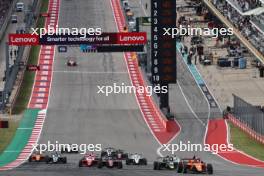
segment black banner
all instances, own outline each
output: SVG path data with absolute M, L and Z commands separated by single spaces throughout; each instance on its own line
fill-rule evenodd
M 151 46 L 152 56 L 152 82 L 155 84 L 163 84 L 176 83 L 177 78 L 176 63 L 176 38 L 173 39 L 169 36 L 164 36 L 164 28 L 176 28 L 176 0 L 152 0 L 151 15 L 151 32 L 152 42 Z
M 131 46 L 127 45 L 129 46 L 119 45 L 110 45 L 108 46 L 97 46 L 97 50 L 95 51 L 100 52 L 143 52 L 144 50 L 144 45 L 129 45 Z

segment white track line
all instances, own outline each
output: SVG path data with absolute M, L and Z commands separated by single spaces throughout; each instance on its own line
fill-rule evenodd
M 128 72 L 99 72 L 85 71 L 73 71 L 67 70 L 69 71 L 65 70 L 56 70 L 52 72 L 57 73 L 68 73 L 83 74 L 128 74 Z
M 192 108 L 183 91 L 181 86 L 180 85 L 179 81 L 178 80 L 178 84 L 177 84 L 180 89 L 181 92 L 187 104 L 187 105 L 192 113 L 199 122 L 204 126 L 206 126 L 206 125 L 197 115 Z

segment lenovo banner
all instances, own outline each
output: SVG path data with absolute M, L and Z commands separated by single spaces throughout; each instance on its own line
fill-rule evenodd
M 116 44 L 129 45 L 141 45 L 146 44 L 147 40 L 147 36 L 145 32 L 130 32 L 128 33 L 103 33 L 100 35 L 88 35 L 84 38 L 83 35 L 44 35 L 40 38 L 38 35 L 24 34 L 10 34 L 9 37 L 9 45 L 15 45 L 19 46 L 24 45 L 69 45 L 90 44 L 107 44 L 111 45 Z
M 26 34 L 9 34 L 9 45 L 23 46 L 30 45 L 39 45 L 39 37 L 38 35 Z

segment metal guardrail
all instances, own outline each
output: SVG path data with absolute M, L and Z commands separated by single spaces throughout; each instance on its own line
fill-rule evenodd
M 232 28 L 234 29 L 234 33 L 237 38 L 251 51 L 251 53 L 263 63 L 264 63 L 264 57 L 261 52 L 258 51 L 245 37 L 241 34 L 239 30 L 237 30 L 231 22 L 222 15 L 216 7 L 212 4 L 211 0 L 203 0 L 203 1 L 212 12 L 224 23 L 227 27 Z

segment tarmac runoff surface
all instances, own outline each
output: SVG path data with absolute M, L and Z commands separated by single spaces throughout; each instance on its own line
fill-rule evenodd
M 66 68 L 65 65 L 66 60 L 64 55 L 56 53 L 55 58 L 54 72 L 48 113 L 40 143 L 46 143 L 48 139 L 49 141 L 58 140 L 62 143 L 101 143 L 104 145 L 121 148 L 129 151 L 142 152 L 150 161 L 155 159 L 158 145 L 142 118 L 134 97 L 130 95 L 114 95 L 107 98 L 102 95 L 95 94 L 97 84 L 103 84 L 117 82 L 124 82 L 129 84 L 130 82 L 127 74 L 113 73 L 116 72 L 126 72 L 126 67 L 122 54 L 80 54 L 73 51 L 71 56 L 76 56 L 80 65 L 76 68 Z M 84 175 L 133 175 L 175 175 L 175 172 L 163 171 L 158 172 L 152 170 L 152 166 L 142 167 L 126 167 L 122 170 L 111 170 L 105 169 L 101 170 L 84 168 L 80 169 L 77 166 L 77 162 L 81 156 L 77 155 L 68 155 L 69 164 L 65 165 L 26 164 L 19 168 L 11 171 L 0 173 L 6 175 L 17 175 L 21 176 L 26 175 Z M 76 25 L 93 24 L 102 25 L 103 29 L 114 30 L 114 22 L 112 16 L 111 6 L 109 1 L 101 0 L 102 1 L 94 0 L 88 4 L 84 1 L 63 1 L 61 8 L 60 23 L 66 26 Z M 204 127 L 194 116 L 186 104 L 180 90 L 176 86 L 175 95 L 179 100 L 175 109 L 177 113 L 180 108 L 187 115 L 177 117 L 183 129 L 179 137 L 171 143 L 177 143 L 177 140 L 184 140 L 188 139 L 199 142 L 203 141 Z M 231 164 L 215 156 L 205 152 L 196 155 L 202 158 L 213 163 L 215 170 L 215 175 L 262 175 L 263 170 L 237 166 Z M 178 153 L 184 157 L 193 156 L 190 153 Z M 88 16 L 87 13 L 95 18 L 79 18 L 83 16 Z M 77 68 L 79 73 L 75 74 L 70 73 Z M 104 74 L 90 73 L 93 72 L 108 72 Z M 99 11 L 104 6 L 104 15 Z M 193 123 L 188 122 L 185 118 L 190 119 Z M 98 128 L 91 128 L 98 124 Z M 61 70 L 64 72 L 56 72 L 56 70 Z M 73 9 L 79 9 L 74 12 Z

